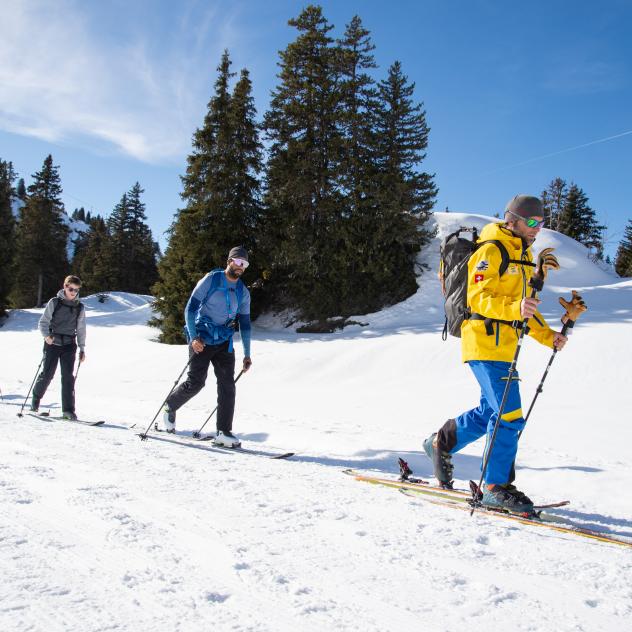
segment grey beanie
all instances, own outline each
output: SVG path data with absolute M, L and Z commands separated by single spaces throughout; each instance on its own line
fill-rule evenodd
M 509 212 L 524 218 L 530 218 L 535 216 L 539 217 L 543 217 L 543 206 L 541 200 L 536 197 L 524 194 L 517 195 L 506 204 L 505 212 Z
M 228 255 L 228 259 L 243 259 L 248 261 L 248 253 L 246 249 L 242 246 L 236 246 L 231 249 Z

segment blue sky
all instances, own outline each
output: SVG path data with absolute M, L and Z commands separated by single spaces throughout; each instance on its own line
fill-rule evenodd
M 389 65 L 397 59 L 416 88 L 416 100 L 424 102 L 431 133 L 425 170 L 436 173 L 439 194 L 436 209 L 494 214 L 509 198 L 520 192 L 539 194 L 555 176 L 576 182 L 586 193 L 601 222 L 608 225 L 606 252 L 613 256 L 632 211 L 632 3 L 626 0 L 509 3 L 498 1 L 342 0 L 320 3 L 338 36 L 354 14 L 360 15 L 376 46 L 376 79 L 383 78 Z M 288 0 L 212 1 L 111 0 L 102 3 L 73 0 L 18 0 L 3 4 L 0 28 L 0 158 L 11 161 L 27 183 L 49 152 L 60 169 L 67 211 L 79 206 L 107 215 L 125 191 L 138 180 L 144 188 L 150 226 L 164 249 L 165 233 L 180 203 L 180 175 L 184 173 L 192 133 L 202 122 L 223 48 L 228 48 L 236 71 L 245 66 L 250 71 L 260 118 L 265 110 L 276 79 L 278 52 L 296 37 L 286 20 L 297 15 L 305 4 Z

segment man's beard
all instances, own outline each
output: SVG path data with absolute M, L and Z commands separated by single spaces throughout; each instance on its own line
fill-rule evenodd
M 230 278 L 235 280 L 240 278 L 241 275 L 236 272 L 231 266 L 229 266 L 228 271 L 228 275 Z

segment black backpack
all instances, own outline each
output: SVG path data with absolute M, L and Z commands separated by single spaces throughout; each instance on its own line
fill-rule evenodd
M 488 243 L 494 243 L 498 248 L 502 258 L 499 270 L 500 275 L 504 274 L 511 262 L 525 264 L 526 262 L 511 260 L 508 252 L 504 245 L 498 240 L 487 240 L 476 244 L 479 235 L 476 228 L 461 228 L 447 236 L 442 242 L 440 250 L 440 276 L 445 302 L 445 322 L 442 334 L 443 341 L 447 339 L 447 334 L 461 338 L 461 323 L 472 315 L 467 305 L 468 262 L 472 254 L 481 246 Z M 472 233 L 472 239 L 465 239 L 459 235 L 463 232 Z

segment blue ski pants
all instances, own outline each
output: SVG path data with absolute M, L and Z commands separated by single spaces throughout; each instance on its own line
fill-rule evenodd
M 449 451 L 453 454 L 487 433 L 486 452 L 498 415 L 508 377 L 510 363 L 497 361 L 469 361 L 468 363 L 481 388 L 481 396 L 479 406 L 462 414 L 455 419 L 456 431 L 456 445 Z M 504 484 L 509 482 L 513 464 L 516 456 L 519 434 L 525 426 L 521 405 L 517 372 L 515 372 L 509 390 L 505 406 L 484 477 L 484 481 L 489 484 Z

